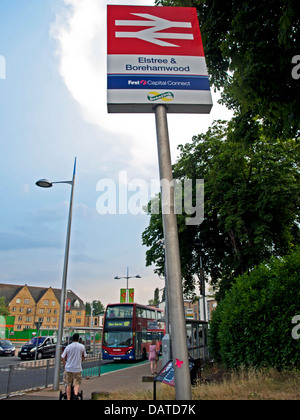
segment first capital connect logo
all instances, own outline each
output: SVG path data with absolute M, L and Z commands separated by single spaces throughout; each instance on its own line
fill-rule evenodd
M 128 85 L 147 85 L 147 81 L 145 80 L 128 80 Z

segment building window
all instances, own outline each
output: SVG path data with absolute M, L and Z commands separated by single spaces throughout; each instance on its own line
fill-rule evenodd
M 17 304 L 20 304 L 21 303 L 21 299 L 19 298 L 17 298 L 16 301 Z
M 16 312 L 17 310 L 17 308 L 16 307 L 12 307 L 12 312 Z
M 56 301 L 54 300 L 53 299 L 51 303 L 53 307 L 54 306 L 56 305 Z
M 30 299 L 24 299 L 24 304 L 29 304 L 30 303 Z
M 49 304 L 49 300 L 44 300 L 43 303 L 44 305 L 48 305 Z
M 40 314 L 43 314 L 45 312 L 44 308 L 40 308 L 39 311 Z
M 19 309 L 19 312 L 23 312 L 24 310 L 23 306 L 22 308 L 21 306 Z
M 76 318 L 76 323 L 79 324 L 81 323 L 81 319 L 80 318 Z

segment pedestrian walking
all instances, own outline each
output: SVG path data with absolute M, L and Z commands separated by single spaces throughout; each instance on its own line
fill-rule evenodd
M 75 399 L 78 399 L 78 394 L 81 382 L 82 360 L 83 362 L 86 356 L 86 351 L 84 345 L 79 343 L 79 334 L 75 333 L 73 336 L 73 342 L 66 347 L 61 356 L 63 363 L 65 367 L 64 376 L 64 381 L 66 385 L 67 399 L 70 400 L 71 396 L 71 392 L 72 384 L 74 387 L 74 393 Z
M 152 375 L 155 374 L 157 374 L 157 366 L 158 356 L 156 346 L 156 341 L 154 340 L 153 339 L 149 348 L 149 354 L 148 358 L 150 362 L 150 367 Z

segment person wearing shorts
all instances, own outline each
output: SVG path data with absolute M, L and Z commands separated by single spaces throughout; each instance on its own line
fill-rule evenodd
M 86 356 L 86 351 L 84 345 L 79 343 L 79 334 L 75 333 L 73 336 L 73 342 L 66 347 L 61 356 L 63 363 L 65 367 L 64 376 L 64 381 L 66 385 L 67 399 L 70 400 L 71 396 L 71 387 L 73 383 L 74 389 L 75 399 L 78 399 L 78 394 L 81 381 L 82 362 Z

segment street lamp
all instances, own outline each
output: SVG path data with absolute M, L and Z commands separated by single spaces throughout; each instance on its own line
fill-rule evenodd
M 127 266 L 127 276 L 122 277 L 116 276 L 113 278 L 117 280 L 124 278 L 127 279 L 126 288 L 126 303 L 129 303 L 129 297 L 128 280 L 131 278 L 141 278 L 141 276 L 139 275 L 133 276 L 129 276 L 128 273 L 129 270 Z
M 61 293 L 60 308 L 59 321 L 58 332 L 57 345 L 55 357 L 55 364 L 54 375 L 53 390 L 58 390 L 59 388 L 60 371 L 61 359 L 61 353 L 64 321 L 65 305 L 66 294 L 67 276 L 69 254 L 70 236 L 71 230 L 71 226 L 73 203 L 73 196 L 75 181 L 76 161 L 75 157 L 73 176 L 71 181 L 64 181 L 52 182 L 46 179 L 41 179 L 36 182 L 36 185 L 43 188 L 49 188 L 53 186 L 53 184 L 64 183 L 68 184 L 72 186 L 71 191 L 70 201 L 68 222 L 66 239 L 65 252 L 63 273 Z

